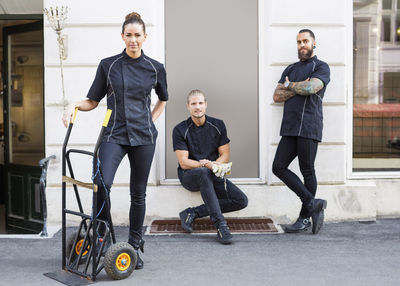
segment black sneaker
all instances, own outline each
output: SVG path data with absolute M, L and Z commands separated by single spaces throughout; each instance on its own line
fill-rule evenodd
M 224 222 L 220 224 L 217 230 L 217 239 L 220 243 L 224 244 L 228 244 L 232 243 L 232 236 L 230 232 L 226 222 Z
M 318 218 L 316 218 L 316 222 L 318 223 L 314 223 L 314 219 L 313 222 L 313 229 L 312 227 L 313 234 L 317 234 L 320 230 L 322 227 L 324 220 L 324 209 L 323 209 L 317 214 Z
M 192 226 L 194 221 L 197 217 L 196 214 L 192 208 L 188 208 L 179 213 L 179 216 L 181 221 L 181 225 L 184 230 L 190 233 L 194 231 L 193 230 Z
M 287 233 L 298 233 L 306 231 L 310 229 L 311 227 L 311 223 L 310 218 L 305 218 L 299 217 L 295 223 L 291 225 L 286 226 L 283 230 Z
M 325 210 L 327 206 L 327 202 L 326 200 L 318 199 L 313 199 L 309 205 L 309 211 L 311 212 L 312 222 L 312 233 L 317 234 L 320 230 L 323 224 L 324 218 L 324 208 Z
M 135 269 L 138 270 L 142 269 L 144 267 L 144 263 L 142 259 L 140 258 L 139 253 L 139 249 L 143 254 L 144 250 L 144 242 L 145 242 L 142 238 L 139 242 L 133 241 L 135 242 L 128 241 L 128 242 L 134 249 L 136 253 L 137 257 L 137 263 Z
M 138 270 L 143 269 L 144 265 L 144 263 L 142 259 L 140 258 L 138 249 L 135 249 L 135 250 L 137 257 L 137 263 L 135 269 Z

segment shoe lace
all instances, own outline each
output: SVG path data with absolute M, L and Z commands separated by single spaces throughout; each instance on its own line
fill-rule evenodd
M 221 237 L 228 236 L 230 234 L 229 229 L 230 228 L 226 225 L 222 225 L 218 228 L 218 232 L 220 236 Z
M 187 218 L 186 216 L 186 221 L 184 222 L 189 223 L 192 221 L 191 213 L 188 213 Z

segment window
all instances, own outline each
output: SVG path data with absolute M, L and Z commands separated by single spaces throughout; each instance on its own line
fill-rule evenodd
M 382 32 L 381 36 L 381 40 L 385 42 L 390 42 L 390 44 L 400 44 L 400 4 L 400 0 L 382 0 L 382 10 L 377 12 L 382 12 L 382 19 L 381 28 Z M 372 17 L 378 17 L 371 14 Z
M 390 10 L 392 7 L 392 0 L 382 0 L 382 9 L 385 10 Z
M 400 12 L 400 0 L 382 0 L 382 7 L 370 2 L 364 6 L 354 5 L 354 62 L 353 123 L 353 171 L 400 171 Z M 368 21 L 363 13 L 365 6 L 369 6 Z
M 383 75 L 383 103 L 400 103 L 400 73 L 398 72 L 384 72 Z
M 396 26 L 395 24 L 396 29 L 395 36 L 395 40 L 396 42 L 400 42 L 400 17 L 398 17 L 396 21 Z
M 382 25 L 383 31 L 381 37 L 381 41 L 388 42 L 390 42 L 390 17 L 382 17 Z

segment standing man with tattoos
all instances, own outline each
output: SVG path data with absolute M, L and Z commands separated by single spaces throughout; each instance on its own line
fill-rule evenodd
M 311 30 L 301 29 L 297 36 L 298 62 L 290 65 L 284 70 L 273 95 L 274 102 L 284 102 L 284 109 L 280 133 L 282 137 L 278 146 L 273 164 L 273 173 L 285 183 L 302 201 L 302 207 L 297 221 L 293 224 L 286 227 L 285 231 L 289 233 L 296 233 L 306 231 L 312 227 L 312 233 L 317 234 L 322 226 L 324 218 L 324 210 L 328 204 L 325 200 L 315 199 L 317 184 L 314 166 L 318 145 L 322 138 L 323 119 L 322 110 L 322 102 L 326 88 L 330 80 L 330 69 L 326 63 L 318 59 L 314 52 L 316 46 L 315 35 Z M 304 182 L 287 167 L 298 156 L 300 170 L 304 178 Z M 311 224 L 310 217 L 313 219 Z

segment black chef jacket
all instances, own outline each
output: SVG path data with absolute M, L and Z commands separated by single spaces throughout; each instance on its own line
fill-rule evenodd
M 168 97 L 166 77 L 166 72 L 162 64 L 148 57 L 142 52 L 140 57 L 135 59 L 128 56 L 125 50 L 122 53 L 102 60 L 98 67 L 94 81 L 87 95 L 88 98 L 98 102 L 107 94 L 107 107 L 113 111 L 102 141 L 117 143 L 123 145 L 137 146 L 151 144 L 155 143 L 158 133 L 152 120 L 152 116 L 150 107 L 151 101 L 151 91 L 154 87 L 160 101 L 167 101 Z
M 219 156 L 218 147 L 229 143 L 230 141 L 227 135 L 227 131 L 223 121 L 206 115 L 206 120 L 204 124 L 200 126 L 196 126 L 191 117 L 175 126 L 173 130 L 173 147 L 174 151 L 179 150 L 187 150 L 189 153 L 189 159 L 198 161 L 203 159 L 207 159 L 214 162 Z
M 305 61 L 300 61 L 288 66 L 283 72 L 279 83 L 284 83 L 286 75 L 292 83 L 306 80 L 308 78 L 319 78 L 324 84 L 324 86 L 318 93 L 306 96 L 300 95 L 296 95 L 285 102 L 281 128 L 280 133 L 281 136 L 298 136 L 321 141 L 322 137 L 323 121 L 322 102 L 326 88 L 330 80 L 330 70 L 328 64 L 318 59 L 317 55 Z

